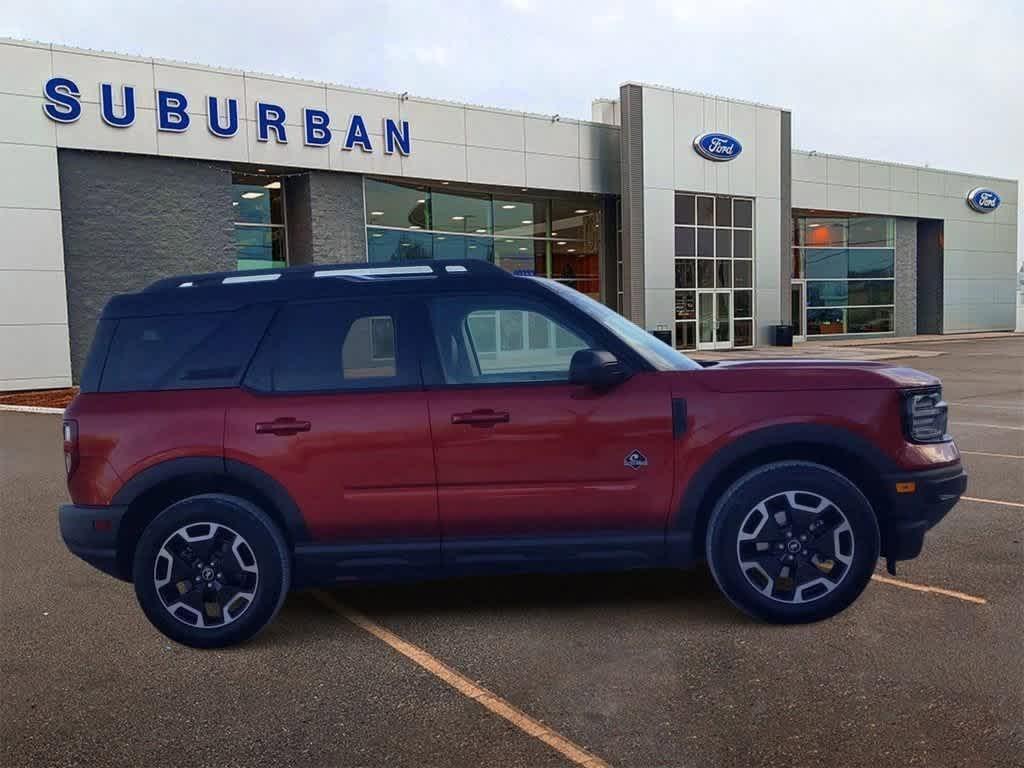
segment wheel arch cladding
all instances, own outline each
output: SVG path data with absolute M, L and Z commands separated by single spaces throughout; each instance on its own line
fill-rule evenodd
M 293 550 L 296 544 L 309 540 L 309 535 L 299 509 L 285 488 L 268 474 L 243 462 L 215 457 L 186 457 L 166 461 L 148 468 L 129 479 L 115 495 L 112 504 L 127 506 L 117 536 L 117 558 L 119 575 L 126 580 L 131 579 L 133 551 L 143 530 L 155 516 L 172 504 L 194 495 L 217 493 L 232 495 L 254 504 L 265 512 L 279 527 L 289 548 Z
M 787 460 L 802 460 L 830 468 L 845 476 L 865 494 L 881 524 L 887 512 L 887 502 L 881 478 L 885 473 L 894 471 L 895 465 L 867 440 L 841 428 L 822 425 L 805 425 L 795 424 L 763 428 L 747 434 L 723 447 L 702 465 L 689 484 L 670 527 L 674 530 L 691 531 L 689 558 L 697 560 L 704 559 L 703 547 L 709 520 L 716 501 L 733 482 L 750 470 L 769 463 Z

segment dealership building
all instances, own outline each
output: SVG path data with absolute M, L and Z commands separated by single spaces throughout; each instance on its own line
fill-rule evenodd
M 197 65 L 0 39 L 0 207 L 0 390 L 66 386 L 78 379 L 98 316 L 108 298 L 173 274 L 325 263 L 462 258 L 484 258 L 516 273 L 551 277 L 595 297 L 684 350 L 738 348 L 771 344 L 776 325 L 791 325 L 796 340 L 1014 329 L 1018 186 L 1013 180 L 803 151 L 792 147 L 792 114 L 786 109 L 634 82 L 592 103 L 592 120 L 584 121 Z M 534 343 L 520 326 L 497 330 L 503 350 Z

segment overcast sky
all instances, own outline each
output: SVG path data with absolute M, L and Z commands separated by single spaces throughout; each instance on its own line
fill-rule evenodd
M 360 3 L 336 0 L 319 4 L 282 0 L 156 2 L 149 0 L 0 0 L 0 35 L 188 61 L 537 112 L 589 118 L 591 98 L 617 96 L 620 82 L 638 80 L 791 108 L 794 147 L 1022 179 L 1024 169 L 1024 1 L 894 0 L 789 1 L 785 0 L 587 0 L 368 0 Z M 1024 254 L 1024 228 L 1020 229 L 1018 259 Z

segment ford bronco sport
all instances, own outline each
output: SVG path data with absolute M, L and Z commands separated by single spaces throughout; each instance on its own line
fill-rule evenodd
M 167 636 L 194 647 L 217 647 L 245 641 L 273 619 L 289 589 L 353 580 L 404 579 L 487 572 L 683 567 L 705 559 L 722 591 L 738 608 L 763 621 L 790 623 L 820 620 L 847 608 L 866 586 L 880 555 L 892 563 L 919 555 L 925 532 L 949 511 L 967 486 L 958 451 L 946 430 L 947 410 L 937 378 L 911 369 L 875 363 L 802 360 L 722 363 L 704 368 L 604 306 L 556 282 L 512 275 L 482 261 L 307 268 L 175 277 L 111 300 L 101 315 L 78 395 L 66 411 L 62 434 L 71 504 L 60 508 L 61 532 L 70 551 L 114 577 L 132 581 L 144 614 Z

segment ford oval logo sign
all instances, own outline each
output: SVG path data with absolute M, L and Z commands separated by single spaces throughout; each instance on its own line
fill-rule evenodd
M 972 190 L 968 193 L 967 200 L 968 205 L 976 211 L 983 213 L 988 213 L 997 209 L 1001 202 L 1000 196 L 992 190 L 978 187 Z
M 696 137 L 693 142 L 694 149 L 702 156 L 713 161 L 729 161 L 735 159 L 742 151 L 742 144 L 735 138 L 723 133 L 705 133 Z

